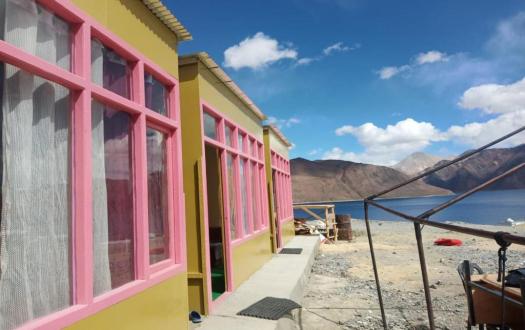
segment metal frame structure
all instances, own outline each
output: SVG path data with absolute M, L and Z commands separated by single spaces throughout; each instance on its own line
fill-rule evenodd
M 525 162 L 520 164 L 497 176 L 421 214 L 415 217 L 382 205 L 374 200 L 377 198 L 423 178 L 442 169 L 459 162 L 524 131 L 524 126 L 477 149 L 467 152 L 452 160 L 443 164 L 430 169 L 408 180 L 368 197 L 364 199 L 364 208 L 365 220 L 373 268 L 383 325 L 384 329 L 388 329 L 381 290 L 377 266 L 370 227 L 368 211 L 370 205 L 377 207 L 387 212 L 413 222 L 417 244 L 423 283 L 430 329 L 435 329 L 434 318 L 427 271 L 424 251 L 422 239 L 422 226 L 429 226 L 484 238 L 495 239 L 500 246 L 504 253 L 507 247 L 512 243 L 521 245 L 525 245 L 525 237 L 511 234 L 506 232 L 495 232 L 446 223 L 429 220 L 431 216 L 440 211 L 491 185 L 498 181 L 515 173 L 525 168 Z M 502 299 L 505 299 L 504 293 Z M 504 303 L 502 307 L 504 310 Z

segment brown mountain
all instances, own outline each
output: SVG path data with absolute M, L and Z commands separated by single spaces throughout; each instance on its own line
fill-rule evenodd
M 291 159 L 291 166 L 294 202 L 340 200 L 361 199 L 408 179 L 408 175 L 389 167 L 357 163 L 338 160 L 323 160 L 311 161 L 301 158 Z M 391 197 L 414 196 L 448 194 L 452 192 L 448 190 L 429 185 L 421 181 L 417 181 L 410 185 L 386 196 Z
M 451 190 L 455 192 L 460 192 L 468 190 L 496 176 L 505 172 L 513 167 L 525 162 L 525 144 L 512 148 L 497 148 L 484 150 L 478 154 L 437 172 L 426 178 L 425 181 L 429 184 Z M 522 170 L 491 186 L 487 189 L 518 189 L 525 188 L 525 171 Z M 443 162 L 441 162 L 435 165 L 439 165 Z

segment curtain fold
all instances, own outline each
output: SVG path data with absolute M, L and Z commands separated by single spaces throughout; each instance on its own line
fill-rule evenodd
M 70 114 L 69 91 L 63 87 L 30 74 L 10 65 L 6 65 L 2 91 L 1 138 L 2 164 L 2 174 L 0 242 L 0 329 L 11 329 L 28 321 L 65 308 L 71 304 L 70 271 L 70 190 L 69 185 L 70 169 Z M 69 67 L 69 51 L 63 51 L 61 57 L 57 58 L 57 49 L 68 48 L 68 39 L 58 38 L 56 32 L 56 21 L 53 15 L 37 6 L 34 1 L 22 0 L 3 0 L 5 15 L 1 20 L 5 29 L 4 40 L 30 53 L 54 63 L 61 62 L 64 67 Z
M 92 167 L 93 233 L 93 280 L 94 295 L 97 296 L 107 291 L 111 290 L 111 278 L 108 245 L 109 238 L 108 229 L 108 217 L 107 196 L 104 135 L 104 109 L 103 105 L 93 100 L 91 109 L 92 117 Z M 91 44 L 92 68 L 92 78 L 95 83 L 102 85 L 103 79 L 103 46 L 97 41 L 93 40 Z

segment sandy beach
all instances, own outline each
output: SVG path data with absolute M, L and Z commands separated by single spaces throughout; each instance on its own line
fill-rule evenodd
M 303 329 L 382 329 L 381 320 L 364 221 L 352 219 L 354 238 L 352 242 L 339 242 L 335 244 L 323 244 L 316 259 L 303 301 L 302 323 Z M 426 329 L 428 325 L 427 315 L 413 225 L 409 222 L 372 221 L 372 231 L 389 326 L 393 329 Z M 497 254 L 498 246 L 494 241 L 438 229 L 426 226 L 423 231 L 424 244 L 436 323 L 438 329 L 465 329 L 467 314 L 466 300 L 461 282 L 456 269 L 459 263 L 466 259 L 476 263 L 487 273 L 497 273 Z M 525 266 L 525 246 L 511 245 L 508 251 L 507 270 Z M 489 230 L 510 232 L 525 235 L 525 226 L 503 226 L 469 225 Z M 441 237 L 462 239 L 464 245 L 457 247 L 433 246 L 434 240 Z

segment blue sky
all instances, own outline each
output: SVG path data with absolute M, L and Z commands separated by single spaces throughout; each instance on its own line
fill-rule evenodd
M 185 1 L 167 0 L 167 4 L 193 35 L 194 40 L 180 44 L 180 54 L 201 51 L 207 51 L 295 144 L 290 156 L 312 159 L 340 159 L 386 165 L 393 164 L 413 152 L 422 151 L 445 156 L 458 153 L 525 124 L 525 2 L 518 0 L 494 1 L 410 1 L 337 0 L 225 1 Z M 522 134 L 504 145 L 510 146 L 525 142 Z

